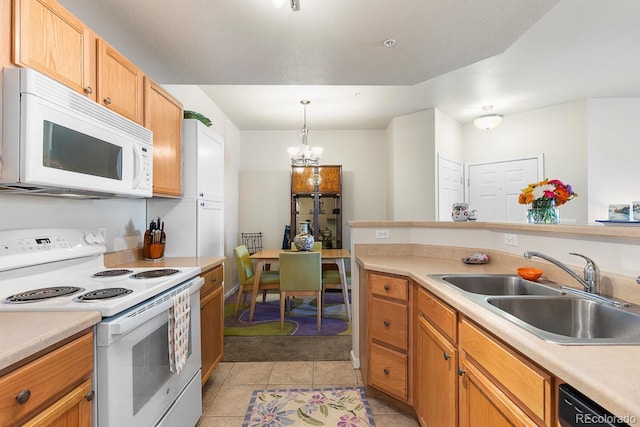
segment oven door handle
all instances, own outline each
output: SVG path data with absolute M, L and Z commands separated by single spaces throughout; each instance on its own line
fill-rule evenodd
M 188 288 L 190 295 L 198 291 L 204 283 L 204 279 L 199 276 L 181 284 L 176 288 L 141 305 L 135 309 L 121 317 L 119 317 L 113 321 L 109 322 L 109 335 L 120 335 L 124 334 L 150 319 L 168 310 L 173 306 L 173 297 Z

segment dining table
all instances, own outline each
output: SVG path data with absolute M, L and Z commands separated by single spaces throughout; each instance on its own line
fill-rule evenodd
M 345 303 L 348 319 L 351 319 L 351 310 L 349 300 L 345 267 L 345 259 L 350 259 L 350 252 L 346 249 L 321 249 L 321 259 L 323 264 L 335 264 L 338 269 L 342 293 Z M 293 251 L 284 249 L 263 249 L 249 256 L 257 261 L 254 278 L 254 284 L 250 307 L 249 321 L 251 322 L 253 319 L 259 287 L 261 273 L 267 263 L 273 263 L 279 260 L 280 253 Z

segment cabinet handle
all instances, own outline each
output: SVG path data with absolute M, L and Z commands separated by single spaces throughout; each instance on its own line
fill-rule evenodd
M 27 402 L 29 400 L 31 392 L 29 392 L 31 391 L 27 389 L 22 391 L 16 396 L 16 399 L 19 404 L 23 404 Z
M 389 370 L 386 368 L 384 368 L 383 371 L 385 375 L 388 375 L 389 374 Z
M 391 290 L 390 289 L 390 286 L 387 284 L 384 285 L 384 290 L 387 291 Z
M 387 320 L 384 321 L 384 326 L 387 327 L 391 326 L 390 325 L 390 322 Z
M 458 370 L 458 375 L 460 376 L 464 376 L 462 375 L 466 374 L 466 371 L 459 367 Z
M 91 94 L 93 93 L 93 89 L 89 86 L 87 86 L 84 90 L 86 94 Z
M 107 105 L 109 105 L 113 102 L 112 101 L 110 97 L 108 97 L 104 99 L 104 103 Z
M 443 352 L 444 361 L 445 360 L 449 360 L 451 356 L 446 352 Z
M 95 395 L 95 391 L 93 390 L 92 390 L 84 396 L 87 401 L 91 401 L 93 400 Z

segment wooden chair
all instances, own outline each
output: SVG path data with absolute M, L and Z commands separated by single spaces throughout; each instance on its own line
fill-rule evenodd
M 281 330 L 284 329 L 284 321 L 285 305 L 289 296 L 307 296 L 316 297 L 317 301 L 317 329 L 321 330 L 321 317 L 322 309 L 321 302 L 322 280 L 322 273 L 321 254 L 318 252 L 289 252 L 279 254 L 280 268 L 280 320 Z
M 241 303 L 246 304 L 246 293 L 253 291 L 255 276 L 254 268 L 248 249 L 244 244 L 234 248 L 234 258 L 237 266 L 239 287 L 237 300 L 234 314 L 237 318 L 239 307 Z M 263 290 L 263 303 L 265 300 L 267 290 L 278 290 L 280 286 L 280 276 L 278 271 L 262 271 L 260 277 L 259 290 Z
M 323 271 L 322 280 L 322 299 L 321 303 L 324 311 L 325 303 L 325 295 L 327 290 L 329 289 L 342 291 L 342 286 L 338 269 L 331 269 L 329 270 Z M 348 299 L 350 292 L 351 279 L 351 275 L 350 271 L 346 271 L 347 295 Z

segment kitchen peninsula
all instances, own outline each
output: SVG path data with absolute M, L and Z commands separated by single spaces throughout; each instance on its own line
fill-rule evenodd
M 640 230 L 632 227 L 620 227 L 510 224 L 500 223 L 386 222 L 351 222 L 352 235 L 352 271 L 359 271 L 352 279 L 354 306 L 354 361 L 366 371 L 367 335 L 362 325 L 367 325 L 365 276 L 380 275 L 406 280 L 413 293 L 409 292 L 409 340 L 417 328 L 417 303 L 412 299 L 424 292 L 432 295 L 457 315 L 461 331 L 465 322 L 477 326 L 527 363 L 548 374 L 545 402 L 555 408 L 555 386 L 561 382 L 567 382 L 617 416 L 640 418 L 640 370 L 636 362 L 640 357 L 640 346 L 632 345 L 605 346 L 585 345 L 561 345 L 547 342 L 484 308 L 455 290 L 444 286 L 427 275 L 434 274 L 469 273 L 490 273 L 515 274 L 517 267 L 534 266 L 543 269 L 545 278 L 573 287 L 581 287 L 576 281 L 554 265 L 544 261 L 524 260 L 522 253 L 526 250 L 536 250 L 560 259 L 581 275 L 582 261 L 567 254 L 577 251 L 592 258 L 600 267 L 604 293 L 638 304 L 640 300 L 640 290 L 634 280 L 640 271 L 634 270 L 640 251 Z M 416 345 L 408 344 L 407 404 L 415 406 L 411 354 Z M 461 260 L 477 251 L 489 253 L 491 263 L 484 265 L 466 265 Z M 540 420 L 544 423 L 553 421 L 553 409 L 542 406 Z M 505 234 L 514 235 L 518 246 L 505 245 Z M 389 239 L 376 239 L 376 234 L 389 235 Z M 375 233 L 382 229 L 389 233 Z

